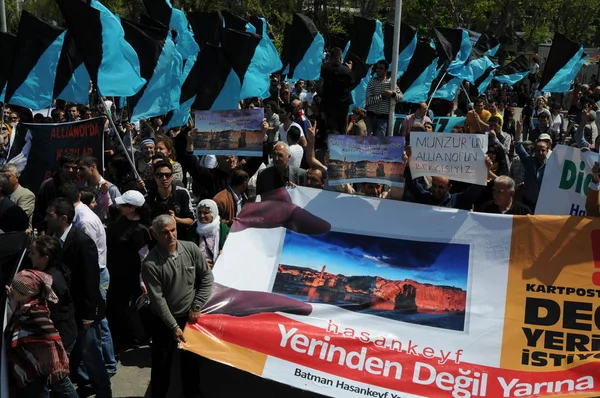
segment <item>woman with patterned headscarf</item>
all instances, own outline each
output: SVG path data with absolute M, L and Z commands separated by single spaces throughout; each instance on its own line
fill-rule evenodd
M 18 305 L 7 326 L 7 332 L 10 340 L 7 356 L 12 372 L 12 377 L 19 391 L 19 396 L 28 397 L 47 397 L 49 384 L 57 397 L 78 397 L 75 389 L 69 378 L 69 361 L 60 336 L 50 318 L 48 303 L 56 303 L 58 299 L 52 288 L 52 277 L 44 272 L 36 270 L 23 270 L 16 275 L 10 287 L 6 287 L 7 293 L 11 300 L 16 301 Z

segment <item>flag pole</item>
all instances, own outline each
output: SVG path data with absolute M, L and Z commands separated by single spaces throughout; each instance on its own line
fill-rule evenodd
M 427 109 L 429 109 L 429 107 L 432 101 L 435 94 L 439 88 L 443 80 L 447 74 L 447 71 L 445 71 L 431 95 L 427 104 Z
M 115 124 L 107 108 L 102 96 L 100 92 L 98 92 L 99 101 L 103 108 L 109 121 L 110 126 L 114 130 L 116 134 L 115 134 L 120 144 L 124 150 L 124 153 L 134 172 L 136 179 L 140 179 L 140 176 L 135 167 L 135 165 L 130 156 L 125 145 L 121 138 L 120 133 Z
M 6 33 L 7 31 L 6 11 L 5 8 L 5 0 L 0 0 L 0 27 L 2 32 Z
M 401 27 L 402 0 L 396 0 L 394 15 L 394 31 L 392 53 L 391 84 L 390 89 L 395 92 L 397 83 L 398 65 Z M 396 101 L 392 98 L 390 101 L 390 106 L 387 135 L 392 136 L 394 131 L 395 109 Z
M 469 94 L 464 85 L 464 82 L 461 82 L 461 86 L 468 100 L 468 104 L 467 110 L 469 110 L 468 108 L 472 103 Z

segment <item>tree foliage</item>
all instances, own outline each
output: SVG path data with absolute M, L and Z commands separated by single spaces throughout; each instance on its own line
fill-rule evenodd
M 461 27 L 480 32 L 486 32 L 509 42 L 519 39 L 522 50 L 526 46 L 533 48 L 538 44 L 550 40 L 554 32 L 561 32 L 572 40 L 591 46 L 600 45 L 600 33 L 597 29 L 600 12 L 600 0 L 558 0 L 550 1 L 524 0 L 403 0 L 402 20 L 418 28 L 422 36 L 429 37 L 434 26 Z M 394 16 L 395 0 L 172 0 L 173 5 L 186 11 L 212 11 L 226 9 L 242 17 L 256 15 L 265 17 L 270 26 L 270 33 L 278 47 L 282 41 L 285 24 L 291 22 L 293 13 L 302 12 L 312 18 L 325 37 L 338 42 L 349 37 L 352 26 L 352 15 L 359 15 L 393 22 Z M 142 0 L 100 0 L 112 11 L 130 19 L 137 20 L 145 11 Z M 25 0 L 25 9 L 44 19 L 57 21 L 61 20 L 55 0 Z M 16 0 L 6 0 L 9 30 L 15 33 L 18 26 L 18 15 Z

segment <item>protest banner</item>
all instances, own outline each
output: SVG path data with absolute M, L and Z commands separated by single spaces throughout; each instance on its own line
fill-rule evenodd
M 366 183 L 385 184 L 398 187 L 403 187 L 404 166 L 403 161 L 405 137 L 374 137 L 330 135 L 328 141 L 328 147 L 330 152 L 328 170 L 328 184 L 333 185 L 338 185 L 350 183 Z
M 485 164 L 485 158 L 488 146 L 488 135 L 476 134 L 452 134 L 421 132 L 411 132 L 411 146 L 410 169 L 413 178 L 424 176 L 439 176 L 448 178 L 452 180 L 466 182 L 481 185 L 487 185 L 488 170 Z
M 300 187 L 263 194 L 260 202 L 245 205 L 214 268 L 215 282 L 212 295 L 196 324 L 186 326 L 182 348 L 262 377 L 331 397 L 451 397 L 592 396 L 600 394 L 600 365 L 597 361 L 600 329 L 597 306 L 600 282 L 594 261 L 600 256 L 600 220 L 575 217 L 489 215 L 336 193 Z
M 248 156 L 263 156 L 263 142 L 264 134 L 262 128 L 262 124 L 264 117 L 264 109 L 251 109 L 212 111 L 195 111 L 195 128 L 199 131 L 194 146 L 194 155 L 225 155 Z
M 597 152 L 582 152 L 577 148 L 561 145 L 557 145 L 546 163 L 543 179 L 535 212 L 537 214 L 586 216 L 586 200 L 589 184 L 592 178 L 591 172 L 594 162 L 599 160 Z
M 15 163 L 23 170 L 20 179 L 20 184 L 36 193 L 41 183 L 55 172 L 60 158 L 66 153 L 72 153 L 79 157 L 87 154 L 91 154 L 103 163 L 103 130 L 105 121 L 104 117 L 74 122 L 54 124 L 19 124 L 17 136 L 14 143 L 20 148 L 11 152 L 11 163 Z
M 434 117 L 432 120 L 433 128 L 435 132 L 451 132 L 456 127 L 464 125 L 466 118 L 464 117 Z M 394 136 L 399 136 L 402 132 L 402 124 L 406 118 L 407 115 L 399 114 L 395 114 L 394 131 Z

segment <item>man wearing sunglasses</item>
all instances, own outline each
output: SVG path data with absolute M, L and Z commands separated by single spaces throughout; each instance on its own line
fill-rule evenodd
M 147 201 L 151 209 L 151 214 L 153 219 L 158 216 L 164 214 L 168 214 L 174 217 L 176 222 L 178 236 L 180 240 L 188 240 L 189 228 L 194 224 L 195 218 L 192 208 L 191 197 L 188 190 L 178 185 L 174 184 L 173 179 L 174 174 L 172 166 L 170 162 L 166 160 L 158 161 L 154 166 L 154 180 L 156 184 L 149 189 Z

